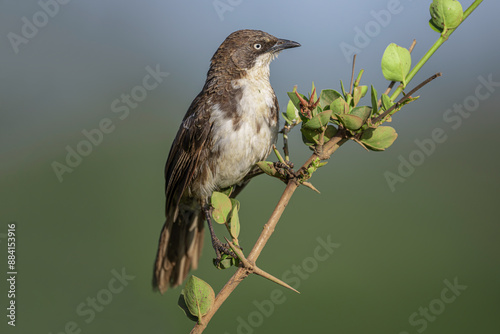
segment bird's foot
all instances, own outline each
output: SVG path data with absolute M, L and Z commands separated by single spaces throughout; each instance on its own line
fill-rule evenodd
M 213 259 L 214 266 L 219 269 L 226 269 L 234 266 L 238 267 L 240 263 L 240 259 L 232 250 L 230 246 L 226 243 L 222 243 L 218 240 L 214 243 L 213 241 L 213 246 L 216 253 L 216 258 Z M 243 249 L 238 245 L 234 245 L 238 248 Z
M 291 179 L 292 179 L 296 178 L 296 174 L 293 169 L 293 163 L 286 161 L 285 163 L 279 162 L 274 162 L 273 165 L 280 175 L 280 178 L 286 183 Z
M 222 243 L 217 237 L 213 237 L 215 238 L 212 238 L 212 245 L 214 249 L 216 254 L 216 258 L 214 259 L 214 263 L 217 267 L 223 259 L 224 261 L 224 259 L 228 257 L 223 255 L 227 255 L 235 259 L 239 258 L 238 257 L 232 250 L 228 243 Z

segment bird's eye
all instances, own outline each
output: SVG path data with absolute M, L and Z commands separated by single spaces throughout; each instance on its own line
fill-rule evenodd
M 261 49 L 262 45 L 260 43 L 256 43 L 255 45 L 254 43 L 254 48 L 257 50 Z

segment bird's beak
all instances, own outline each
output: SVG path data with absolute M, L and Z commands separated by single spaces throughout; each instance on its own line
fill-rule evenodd
M 282 39 L 278 39 L 278 40 L 275 45 L 271 47 L 268 51 L 273 53 L 281 51 L 285 49 L 297 47 L 299 47 L 302 45 L 297 42 L 289 40 Z

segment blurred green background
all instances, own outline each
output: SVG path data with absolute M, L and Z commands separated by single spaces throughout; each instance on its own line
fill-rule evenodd
M 152 267 L 164 213 L 163 167 L 172 141 L 187 107 L 203 85 L 210 58 L 229 32 L 245 28 L 260 29 L 301 43 L 303 47 L 284 52 L 271 66 L 271 81 L 283 109 L 287 102 L 286 94 L 296 83 L 300 91 L 307 92 L 313 80 L 318 88 L 339 88 L 339 79 L 349 82 L 351 66 L 340 47 L 347 44 L 357 47 L 357 68 L 365 68 L 364 83 L 374 84 L 380 92 L 387 86 L 380 72 L 380 60 L 385 47 L 392 42 L 408 47 L 417 38 L 413 59 L 420 58 L 438 36 L 427 26 L 429 1 L 354 0 L 349 2 L 329 1 L 142 1 L 121 0 L 73 2 L 57 5 L 52 4 L 44 18 L 42 5 L 36 1 L 1 1 L 0 6 L 0 88 L 1 220 L 0 239 L 2 271 L 6 273 L 6 223 L 17 222 L 17 326 L 12 328 L 2 313 L 2 332 L 23 333 L 187 333 L 193 325 L 176 306 L 180 288 L 160 296 L 151 290 Z M 367 152 L 354 143 L 345 144 L 311 181 L 323 192 L 320 196 L 307 189 L 298 189 L 258 262 L 262 269 L 294 279 L 301 294 L 284 291 L 279 304 L 269 307 L 270 294 L 279 287 L 255 276 L 245 280 L 210 323 L 206 333 L 332 332 L 337 333 L 499 333 L 500 288 L 498 196 L 500 159 L 498 155 L 499 85 L 478 89 L 487 99 L 474 98 L 482 77 L 500 83 L 498 2 L 486 0 L 429 62 L 411 85 L 441 70 L 443 76 L 420 91 L 422 97 L 393 119 L 400 137 L 386 153 Z M 241 194 L 242 246 L 250 250 L 283 190 L 282 183 L 260 176 Z M 85 138 L 81 131 L 94 129 L 107 117 L 114 127 L 70 173 L 58 180 L 52 166 L 54 161 L 65 164 L 67 145 L 73 149 Z M 397 173 L 401 158 L 418 157 L 416 141 L 429 139 L 434 128 L 442 128 L 447 137 L 392 192 L 383 173 Z M 112 103 L 142 84 L 147 65 L 170 74 L 123 118 L 112 110 Z M 201 264 L 195 274 L 219 290 L 234 270 L 218 271 L 211 265 L 213 254 L 207 237 Z M 291 159 L 299 164 L 310 155 L 296 130 L 291 136 Z M 465 103 L 472 110 L 454 130 L 448 110 Z M 341 245 L 323 261 L 314 258 L 315 250 L 326 239 Z M 29 37 L 14 49 L 8 36 L 21 35 L 26 20 L 40 24 L 37 32 L 24 28 Z M 467 287 L 451 303 L 445 280 Z M 3 278 L 0 288 L 1 308 L 6 315 L 7 287 Z M 112 278 L 123 271 L 130 277 L 121 284 Z M 462 1 L 465 8 L 473 1 Z M 268 305 L 263 311 L 256 305 Z

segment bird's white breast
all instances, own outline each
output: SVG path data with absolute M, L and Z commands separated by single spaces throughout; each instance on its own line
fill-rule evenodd
M 235 184 L 242 180 L 256 162 L 264 160 L 270 153 L 272 145 L 276 142 L 278 126 L 276 119 L 272 114 L 274 107 L 274 92 L 269 82 L 269 69 L 259 67 L 260 71 L 254 71 L 257 73 L 249 73 L 242 79 L 234 80 L 232 84 L 234 89 L 241 89 L 241 98 L 234 113 L 241 117 L 238 127 L 233 124 L 233 117 L 228 117 L 227 113 L 221 110 L 218 104 L 214 105 L 210 120 L 213 124 L 214 142 L 213 151 L 219 153 L 217 170 L 212 171 L 212 189 L 219 188 L 225 188 Z

